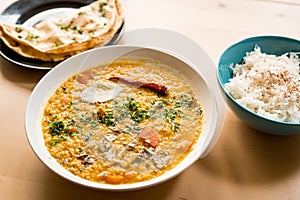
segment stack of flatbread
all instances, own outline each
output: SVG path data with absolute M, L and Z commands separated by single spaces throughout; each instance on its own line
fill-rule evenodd
M 23 25 L 0 24 L 0 36 L 4 43 L 11 49 L 25 57 L 47 61 L 60 61 L 76 54 L 92 48 L 105 45 L 117 32 L 123 24 L 124 18 L 118 0 L 98 0 L 88 5 L 67 13 L 58 16 L 54 16 L 36 24 L 32 27 L 28 27 Z

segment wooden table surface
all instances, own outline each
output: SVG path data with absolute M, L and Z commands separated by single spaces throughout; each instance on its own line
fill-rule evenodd
M 30 147 L 26 137 L 24 126 L 24 112 L 33 88 L 47 71 L 36 70 L 20 67 L 0 58 L 0 180 L 0 200 L 63 200 L 67 199 L 78 200 L 86 199 L 123 200 L 141 199 L 148 200 L 159 199 L 176 200 L 195 200 L 202 199 L 217 200 L 224 199 L 289 200 L 300 199 L 300 136 L 283 137 L 267 135 L 253 130 L 244 125 L 227 107 L 227 112 L 224 127 L 220 137 L 212 152 L 206 157 L 198 161 L 178 176 L 167 182 L 154 187 L 137 191 L 116 193 L 93 190 L 76 185 L 56 175 L 40 162 Z M 202 46 L 216 65 L 220 55 L 227 46 L 246 37 L 258 35 L 279 35 L 300 38 L 300 1 L 296 0 L 199 0 L 124 0 L 123 5 L 126 18 L 126 31 L 147 27 L 164 28 L 176 31 L 189 37 L 201 46 Z M 2 10 L 12 2 L 12 0 L 0 0 L 0 9 Z

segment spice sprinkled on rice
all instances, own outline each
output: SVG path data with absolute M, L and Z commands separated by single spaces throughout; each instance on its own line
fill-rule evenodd
M 267 118 L 283 122 L 300 123 L 300 64 L 299 57 L 294 53 L 287 53 L 279 56 L 262 53 L 260 47 L 256 46 L 252 52 L 248 52 L 244 58 L 242 64 L 237 64 L 229 66 L 233 69 L 233 76 L 228 83 L 224 84 L 226 89 L 232 97 L 236 99 L 238 103 L 254 112 Z

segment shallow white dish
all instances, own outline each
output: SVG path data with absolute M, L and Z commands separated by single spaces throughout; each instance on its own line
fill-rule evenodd
M 26 110 L 25 125 L 27 136 L 32 149 L 43 163 L 56 173 L 73 182 L 92 188 L 117 191 L 140 189 L 158 184 L 170 179 L 177 175 L 188 167 L 205 154 L 210 146 L 210 143 L 214 142 L 213 138 L 218 124 L 218 111 L 215 96 L 205 78 L 197 71 L 195 66 L 188 64 L 177 56 L 154 49 L 135 46 L 127 46 L 113 46 L 100 48 L 91 50 L 75 56 L 63 62 L 46 74 L 37 85 L 33 91 Z M 173 169 L 158 177 L 147 181 L 131 184 L 116 185 L 102 184 L 86 180 L 74 175 L 65 169 L 51 156 L 46 148 L 42 134 L 41 119 L 45 105 L 48 99 L 59 85 L 63 83 L 66 79 L 75 74 L 86 69 L 111 62 L 117 58 L 124 57 L 143 57 L 159 61 L 163 64 L 169 65 L 182 72 L 187 78 L 196 90 L 197 95 L 204 110 L 204 123 L 203 130 L 198 140 L 193 149 L 183 161 Z

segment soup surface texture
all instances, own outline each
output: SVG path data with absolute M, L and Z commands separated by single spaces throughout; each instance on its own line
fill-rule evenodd
M 116 184 L 134 183 L 151 179 L 161 175 L 176 166 L 192 149 L 202 130 L 203 117 L 204 113 L 193 89 L 183 75 L 168 66 L 159 63 L 149 62 L 145 58 L 134 62 L 124 58 L 109 64 L 95 67 L 71 77 L 58 87 L 49 99 L 45 107 L 42 120 L 43 135 L 47 149 L 54 158 L 65 168 L 74 174 L 88 180 L 101 183 Z

